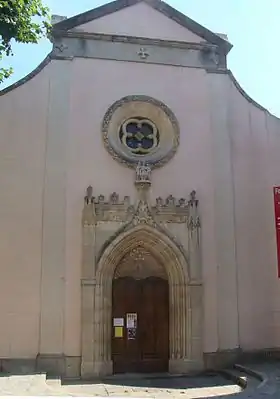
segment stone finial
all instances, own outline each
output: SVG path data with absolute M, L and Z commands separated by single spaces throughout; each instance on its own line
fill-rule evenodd
M 110 196 L 110 203 L 113 204 L 118 204 L 119 202 L 119 195 L 115 192 L 113 192 Z
M 152 172 L 151 168 L 147 163 L 143 162 L 138 162 L 138 164 L 136 168 L 136 177 L 135 184 L 146 185 L 151 185 L 151 172 Z
M 187 203 L 187 200 L 184 198 L 180 198 L 179 201 L 179 206 L 182 207 L 186 207 Z
M 158 197 L 157 199 L 156 197 L 156 204 L 158 207 L 162 207 L 164 205 L 164 201 L 163 201 L 162 197 Z
M 156 198 L 156 206 L 157 208 L 168 209 L 174 212 L 180 208 L 183 209 L 187 209 L 189 205 L 189 201 L 184 198 L 177 199 L 172 195 L 171 194 L 165 199 L 164 199 L 160 197 Z
M 101 195 L 98 196 L 98 203 L 100 204 L 104 204 L 105 200 L 105 196 L 101 194 Z
M 131 205 L 130 204 L 130 197 L 129 196 L 125 196 L 124 199 L 124 204 L 127 206 Z
M 93 192 L 93 188 L 91 185 L 87 187 L 86 192 L 86 196 L 84 198 L 85 203 L 88 204 L 93 203 L 94 201 Z
M 176 205 L 175 201 L 176 201 L 175 197 L 173 195 L 169 195 L 166 200 L 166 205 L 169 206 L 174 206 Z
M 198 204 L 198 200 L 196 198 L 196 192 L 194 189 L 190 194 L 190 196 L 189 205 L 193 207 L 194 206 L 196 206 L 197 208 Z

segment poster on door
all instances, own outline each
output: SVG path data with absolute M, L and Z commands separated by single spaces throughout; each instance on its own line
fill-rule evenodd
M 136 339 L 137 323 L 137 313 L 127 313 L 126 316 L 126 321 L 127 335 L 127 339 L 130 340 L 134 340 Z
M 137 326 L 137 313 L 127 313 L 126 316 L 126 327 L 129 328 L 136 328 Z
M 130 340 L 135 340 L 136 338 L 136 328 L 128 328 L 127 331 L 127 339 Z

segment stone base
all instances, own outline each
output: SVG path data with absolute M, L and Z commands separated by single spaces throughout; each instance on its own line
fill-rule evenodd
M 232 350 L 219 351 L 211 353 L 204 353 L 204 369 L 209 370 L 217 370 L 229 367 L 233 365 L 234 363 L 238 362 L 242 353 L 241 349 L 237 348 Z
M 279 361 L 280 359 L 280 348 L 271 348 L 267 349 L 255 350 L 241 352 L 242 353 L 240 357 L 239 362 L 250 363 L 254 363 L 263 362 L 271 360 L 275 360 Z
M 46 373 L 52 376 L 56 376 L 64 378 L 80 378 L 81 362 L 80 357 L 73 357 L 62 355 L 38 355 L 36 359 L 0 359 L 0 372 L 15 374 L 33 374 L 37 372 L 42 373 Z
M 34 374 L 36 371 L 36 359 L 0 359 L 0 372 L 6 373 L 17 374 Z
M 65 356 L 65 372 L 64 377 L 67 378 L 71 379 L 74 378 L 80 378 L 81 374 L 81 357 L 67 356 Z
M 41 372 L 45 372 L 52 376 L 60 376 L 64 378 L 80 378 L 81 362 L 81 358 L 72 356 L 44 354 L 40 354 L 37 356 L 36 369 Z
M 113 365 L 112 361 L 100 362 L 81 362 L 81 358 L 62 355 L 47 355 L 39 354 L 36 359 L 0 359 L 0 372 L 15 374 L 33 374 L 37 372 L 48 373 L 49 375 L 64 378 L 81 378 L 85 380 L 96 379 L 105 376 L 113 375 Z M 169 372 L 172 374 L 190 374 L 200 372 L 204 370 L 220 370 L 231 366 L 235 363 L 249 362 L 252 363 L 280 359 L 280 348 L 271 348 L 267 349 L 246 351 L 239 349 L 224 351 L 219 351 L 212 353 L 204 353 L 204 363 L 185 359 L 173 359 L 169 360 Z
M 172 374 L 190 374 L 200 372 L 202 371 L 204 367 L 203 362 L 193 361 L 195 360 L 183 359 L 173 359 L 169 360 L 169 373 Z
M 253 363 L 262 362 L 270 360 L 280 360 L 280 348 L 261 349 L 248 351 L 238 348 L 233 350 L 218 351 L 213 353 L 204 353 L 204 369 L 209 370 L 218 370 L 229 367 L 236 363 Z
M 83 380 L 87 380 L 94 379 L 106 376 L 109 376 L 113 374 L 113 362 L 111 361 L 97 362 L 83 362 L 82 360 L 81 369 L 81 377 Z
M 44 355 L 39 354 L 37 357 L 37 370 L 41 372 L 46 372 L 48 375 L 53 376 L 64 375 L 64 359 L 63 355 Z

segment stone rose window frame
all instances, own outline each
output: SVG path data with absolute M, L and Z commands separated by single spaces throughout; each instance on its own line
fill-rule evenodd
M 155 148 L 159 145 L 160 138 L 160 134 L 156 126 L 151 120 L 140 117 L 135 117 L 127 120 L 122 124 L 120 128 L 119 135 L 121 141 L 124 145 L 128 147 L 132 154 L 136 154 L 140 156 L 148 154 Z
M 106 149 L 115 160 L 129 167 L 135 168 L 139 161 L 144 161 L 153 167 L 160 167 L 170 160 L 175 154 L 179 145 L 180 134 L 179 125 L 176 117 L 169 107 L 162 102 L 151 97 L 140 95 L 131 95 L 123 98 L 117 101 L 109 108 L 104 117 L 102 124 L 102 132 L 104 144 Z M 134 121 L 141 124 L 141 120 L 149 122 L 158 133 L 152 147 L 147 149 L 147 151 L 135 151 L 125 143 L 120 133 L 127 121 Z M 139 143 L 141 143 L 141 139 L 139 134 Z

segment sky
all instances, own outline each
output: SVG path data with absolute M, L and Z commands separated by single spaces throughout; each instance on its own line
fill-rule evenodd
M 247 93 L 252 98 L 275 115 L 280 117 L 280 79 L 279 67 L 280 63 L 279 34 L 280 0 L 165 0 L 172 6 L 212 31 L 227 34 L 229 40 L 234 46 L 228 56 L 228 66 L 241 86 Z M 15 69 L 13 76 L 4 82 L 0 87 L 3 88 L 15 82 L 33 70 L 45 57 L 51 50 L 51 43 L 43 39 L 38 45 L 27 45 L 17 44 L 13 45 L 14 56 L 5 59 L 0 65 L 11 66 Z M 44 4 L 48 5 L 52 13 L 69 17 L 96 7 L 108 2 L 99 0 L 43 0 Z

